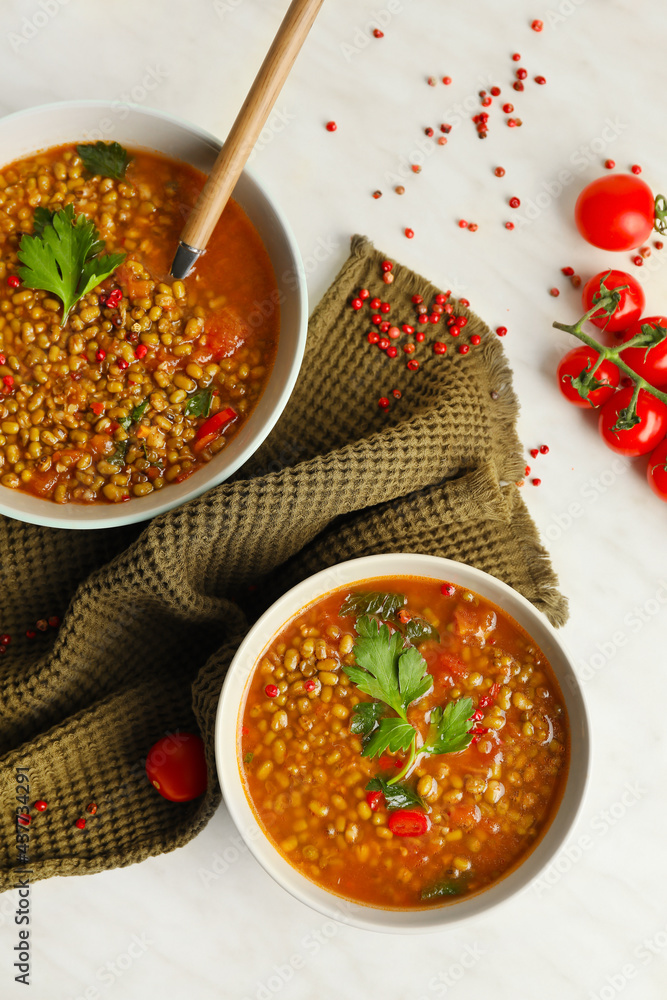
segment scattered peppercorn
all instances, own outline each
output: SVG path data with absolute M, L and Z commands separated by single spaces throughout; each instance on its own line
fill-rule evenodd
M 337 124 L 334 120 L 327 122 L 326 127 L 327 131 L 331 132 L 335 132 L 337 129 Z
M 15 289 L 20 286 L 20 278 L 16 275 L 10 275 L 7 280 L 8 287 Z
M 520 205 L 520 199 L 516 197 L 513 197 L 509 199 L 509 206 L 512 208 L 518 208 Z
M 531 481 L 532 485 L 536 486 L 540 486 L 541 484 L 541 479 L 539 478 L 533 478 Z
M 535 82 L 539 85 L 545 85 L 547 81 L 545 77 L 541 75 L 539 75 L 534 78 Z
M 631 169 L 632 173 L 637 175 L 641 173 L 642 169 L 640 165 L 635 164 L 630 167 L 632 168 Z
M 383 32 L 378 28 L 377 28 L 373 30 L 373 36 L 378 39 L 383 38 L 384 36 L 384 32 Z
M 86 811 L 91 815 L 96 815 L 98 811 L 98 807 L 96 803 L 92 802 L 86 806 Z
M 405 187 L 401 185 L 399 185 L 395 187 L 395 193 L 399 195 L 403 195 L 405 192 Z
M 504 326 L 498 326 L 500 327 L 496 328 L 496 332 L 499 337 L 504 337 L 507 333 L 507 328 Z
M 560 294 L 560 292 L 558 288 L 552 287 L 549 291 L 550 295 L 554 297 L 558 297 Z
M 442 79 L 442 83 L 445 85 L 450 85 L 452 82 L 452 78 L 448 76 L 444 76 Z
M 378 405 L 381 409 L 385 410 L 389 408 L 390 402 L 387 397 L 381 397 L 378 401 Z
M 48 807 L 48 803 L 43 799 L 39 799 L 34 802 L 34 807 L 38 812 L 42 812 L 46 811 Z
M 373 192 L 373 197 L 374 199 L 378 199 L 382 196 L 382 192 L 379 190 L 377 190 Z
M 549 448 L 548 446 L 543 444 L 539 448 L 539 452 L 544 455 L 548 454 L 549 452 Z
M 82 830 L 86 827 L 86 822 L 85 818 L 81 817 L 76 820 L 74 824 L 78 829 Z
M 566 266 L 561 268 L 561 272 L 566 276 L 570 276 L 574 274 L 575 273 L 573 268 L 569 266 Z
M 458 347 L 458 353 L 462 354 L 467 354 L 469 351 L 469 345 L 465 344 L 460 344 Z
M 410 228 L 406 228 L 404 231 L 406 238 L 410 239 L 414 238 L 414 231 Z
M 538 19 L 534 19 L 531 24 L 531 28 L 536 32 L 541 32 L 544 26 L 542 21 Z
M 499 166 L 495 168 L 494 172 L 495 176 L 499 177 L 503 177 L 504 176 L 506 172 L 504 168 Z

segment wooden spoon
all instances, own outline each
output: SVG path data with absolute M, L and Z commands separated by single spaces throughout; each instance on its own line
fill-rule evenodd
M 198 257 L 204 253 L 209 239 L 267 119 L 324 0 L 293 0 L 258 73 L 183 230 L 171 269 L 173 278 L 184 278 L 189 274 Z

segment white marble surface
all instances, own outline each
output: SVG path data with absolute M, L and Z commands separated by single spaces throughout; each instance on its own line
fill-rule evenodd
M 520 431 L 527 448 L 547 442 L 551 453 L 535 462 L 543 487 L 526 486 L 526 499 L 549 547 L 573 613 L 564 631 L 585 681 L 595 740 L 593 778 L 583 816 L 551 879 L 484 918 L 445 933 L 416 938 L 386 937 L 328 923 L 287 896 L 246 853 L 222 806 L 205 831 L 185 849 L 122 871 L 39 883 L 33 889 L 32 997 L 120 1000 L 143 997 L 323 1000 L 381 997 L 387 1000 L 581 998 L 663 1000 L 667 982 L 667 907 L 665 903 L 665 658 L 662 644 L 667 596 L 664 532 L 666 509 L 647 489 L 643 462 L 621 463 L 598 441 L 594 421 L 562 403 L 553 381 L 555 362 L 569 345 L 549 324 L 578 315 L 577 295 L 559 273 L 568 264 L 586 277 L 610 262 L 577 237 L 571 219 L 576 193 L 610 155 L 623 169 L 638 161 L 654 188 L 667 184 L 663 109 L 667 70 L 661 41 L 667 30 L 667 8 L 657 0 L 554 0 L 546 2 L 477 0 L 328 0 L 284 91 L 254 168 L 280 198 L 306 258 L 322 243 L 331 248 L 309 277 L 315 303 L 345 257 L 350 233 L 365 232 L 390 254 L 468 298 L 490 325 L 507 324 L 506 346 L 522 404 Z M 286 0 L 115 1 L 7 0 L 2 4 L 0 113 L 52 100 L 89 97 L 136 101 L 187 117 L 224 136 L 286 7 Z M 480 143 L 467 116 L 397 198 L 384 176 L 417 150 L 426 125 L 458 120 L 456 106 L 493 81 L 516 106 L 524 128 L 509 130 L 496 109 L 489 138 Z M 13 981 L 14 897 L 0 897 L 0 997 L 26 995 Z M 665 311 L 667 280 L 663 254 L 641 271 L 651 312 Z M 509 90 L 515 50 L 530 73 L 523 95 Z M 542 205 L 533 221 L 509 234 L 501 223 L 525 215 L 529 204 Z M 369 39 L 367 25 L 377 15 L 388 20 L 383 40 Z M 574 177 L 559 197 L 549 186 L 563 169 Z M 426 86 L 430 74 L 453 76 L 451 88 Z M 460 215 L 479 223 L 475 235 L 456 228 Z M 523 207 L 513 214 L 504 200 L 516 193 Z M 541 35 L 528 28 L 534 16 L 546 21 Z M 570 526 L 565 515 L 573 500 L 581 504 Z M 508 171 L 501 181 L 491 173 L 498 162 Z M 547 76 L 546 88 L 530 82 L 537 72 Z M 339 123 L 335 135 L 322 127 L 332 117 Z M 563 289 L 558 301 L 547 294 L 553 284 Z M 412 242 L 401 235 L 405 225 L 416 230 Z

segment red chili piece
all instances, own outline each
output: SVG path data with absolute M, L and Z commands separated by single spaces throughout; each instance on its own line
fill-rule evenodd
M 529 475 L 531 471 L 531 467 L 528 465 L 525 466 L 524 475 L 527 476 Z
M 8 388 L 12 388 L 14 385 L 14 377 L 10 375 L 3 377 L 3 384 Z
M 8 287 L 15 289 L 20 286 L 20 278 L 16 275 L 10 275 L 7 280 Z
M 267 697 L 272 699 L 278 696 L 279 690 L 277 686 L 273 684 L 267 684 L 265 688 L 265 693 Z
M 366 801 L 373 812 L 377 811 L 380 807 L 384 799 L 384 795 L 380 790 L 366 792 Z
M 425 813 L 414 810 L 399 809 L 392 812 L 389 817 L 388 824 L 389 828 L 394 836 L 408 837 L 413 836 L 419 836 L 424 834 L 430 829 L 430 821 L 428 817 Z
M 334 120 L 327 122 L 326 127 L 327 131 L 331 132 L 335 132 L 337 129 L 337 124 Z
M 48 803 L 44 800 L 41 799 L 34 802 L 34 807 L 37 811 L 42 812 L 46 811 L 48 807 Z

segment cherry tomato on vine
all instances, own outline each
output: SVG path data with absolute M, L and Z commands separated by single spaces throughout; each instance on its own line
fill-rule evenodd
M 572 384 L 572 379 L 580 375 L 582 371 L 586 370 L 590 371 L 598 357 L 598 352 L 587 346 L 581 346 L 570 351 L 562 359 L 558 367 L 557 374 L 559 388 L 567 400 L 577 406 L 584 407 L 598 407 L 605 403 L 614 393 L 620 381 L 620 371 L 611 361 L 604 360 L 595 373 L 595 377 L 605 384 L 598 388 L 591 391 L 587 398 L 582 398 Z
M 629 406 L 635 387 L 631 385 L 618 391 L 603 405 L 599 419 L 599 430 L 606 444 L 618 454 L 633 457 L 645 454 L 652 450 L 667 433 L 667 406 L 645 390 L 640 390 L 637 402 L 637 414 L 641 421 L 630 428 L 623 430 L 614 430 L 621 411 Z
M 636 372 L 652 385 L 658 388 L 667 387 L 667 317 L 661 316 L 645 317 L 638 322 L 632 324 L 622 336 L 621 341 L 625 342 L 640 333 L 642 325 L 649 325 L 664 329 L 665 339 L 651 348 L 642 347 L 628 348 L 621 353 L 621 358 Z
M 622 286 L 629 286 L 620 293 L 620 303 L 609 317 L 602 310 L 590 317 L 590 321 L 593 325 L 610 333 L 615 333 L 626 330 L 630 325 L 640 318 L 645 302 L 644 292 L 638 281 L 631 274 L 614 269 L 601 272 L 593 277 L 585 284 L 582 294 L 582 303 L 586 312 L 593 306 L 599 297 L 601 283 L 609 291 Z
M 667 501 L 667 438 L 665 438 L 651 454 L 647 471 L 647 477 L 649 485 L 655 494 L 661 499 Z
M 197 734 L 184 732 L 176 732 L 160 739 L 150 748 L 146 763 L 146 771 L 148 779 L 164 798 L 174 802 L 186 802 L 198 797 L 207 790 L 207 770 L 203 740 Z
M 654 226 L 654 197 L 648 185 L 637 176 L 630 174 L 610 174 L 597 179 L 585 187 L 578 197 L 575 208 L 575 221 L 581 235 L 594 246 L 611 251 L 627 251 L 638 247 L 649 238 Z

